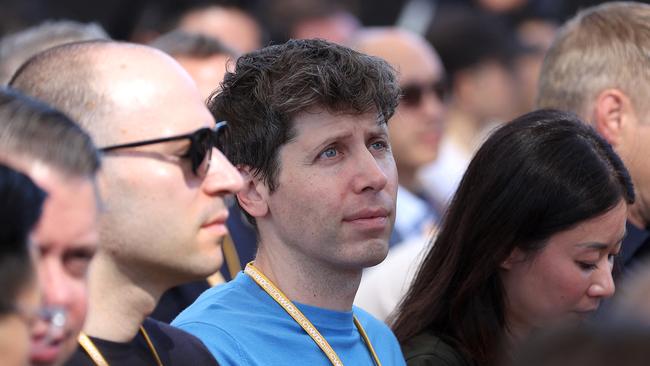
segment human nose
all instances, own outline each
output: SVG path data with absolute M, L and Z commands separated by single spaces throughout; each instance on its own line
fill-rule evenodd
M 431 121 L 436 124 L 438 128 L 442 128 L 442 124 L 446 108 L 444 101 L 442 101 L 434 91 L 429 91 L 423 95 L 421 104 L 420 105 L 421 111 L 426 117 L 426 121 Z
M 360 193 L 367 190 L 378 191 L 382 190 L 386 185 L 388 181 L 388 178 L 381 164 L 370 151 L 366 150 L 361 155 L 355 168 L 356 172 L 353 184 L 355 193 Z
M 588 290 L 588 296 L 595 297 L 606 298 L 610 297 L 614 294 L 615 290 L 615 286 L 614 281 L 612 275 L 611 267 L 609 265 L 602 268 L 597 269 L 594 275 L 593 282 L 590 286 Z
M 40 280 L 43 285 L 43 297 L 45 306 L 50 307 L 62 308 L 67 309 L 73 301 L 73 287 L 67 278 L 65 272 L 61 266 L 55 263 L 44 263 L 40 271 Z
M 224 195 L 237 193 L 243 186 L 243 179 L 238 171 L 218 149 L 213 148 L 212 155 L 212 161 L 204 180 L 203 187 L 206 193 L 210 195 Z

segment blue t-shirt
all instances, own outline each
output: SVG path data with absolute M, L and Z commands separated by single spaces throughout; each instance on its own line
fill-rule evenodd
M 241 272 L 233 281 L 206 291 L 174 320 L 171 324 L 198 337 L 209 348 L 221 366 L 274 365 L 291 365 L 295 364 L 315 366 L 320 365 L 327 366 L 331 364 L 326 356 L 306 332 L 265 292 L 247 275 Z M 294 303 L 323 335 L 346 366 L 374 365 L 373 360 L 360 334 L 353 323 L 353 313 L 357 317 L 367 334 L 383 366 L 406 365 L 397 340 L 387 326 L 356 306 L 349 312 L 340 312 Z

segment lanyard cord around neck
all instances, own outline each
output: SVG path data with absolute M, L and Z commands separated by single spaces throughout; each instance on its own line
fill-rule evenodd
M 81 332 L 78 338 L 78 342 L 85 351 L 97 366 L 110 366 L 94 343 L 84 332 Z M 162 362 L 148 334 L 142 325 L 140 326 L 140 330 L 156 362 L 157 366 L 163 366 Z
M 283 292 L 279 289 L 260 271 L 251 262 L 246 265 L 244 272 L 248 275 L 270 296 L 297 322 L 312 339 L 321 349 L 334 366 L 343 366 L 342 362 L 336 353 L 327 341 L 316 328 L 296 306 L 286 296 Z M 381 363 L 365 331 L 355 315 L 353 317 L 355 325 L 361 335 L 368 350 L 371 355 L 376 366 L 381 366 Z

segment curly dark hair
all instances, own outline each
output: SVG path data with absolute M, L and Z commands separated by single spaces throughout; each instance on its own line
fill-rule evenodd
M 208 106 L 217 121 L 224 120 L 230 122 L 226 139 L 227 149 L 226 155 L 234 165 L 245 165 L 273 191 L 277 188 L 277 177 L 280 166 L 277 156 L 279 148 L 296 136 L 292 122 L 295 116 L 303 112 L 315 110 L 326 110 L 333 113 L 362 114 L 376 112 L 378 123 L 386 123 L 393 114 L 399 99 L 400 91 L 393 68 L 382 59 L 357 52 L 349 48 L 322 40 L 291 40 L 283 44 L 271 46 L 244 55 L 237 60 L 234 72 L 227 73 L 221 86 L 208 100 Z

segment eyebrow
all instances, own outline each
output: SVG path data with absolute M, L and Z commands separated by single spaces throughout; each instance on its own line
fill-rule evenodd
M 608 244 L 597 242 L 587 242 L 585 243 L 581 243 L 577 245 L 577 246 L 589 249 L 599 250 L 603 250 L 609 248 L 610 245 Z M 622 242 L 626 235 L 626 233 L 624 233 L 619 240 L 618 240 L 614 243 L 618 244 Z
M 315 147 L 311 149 L 310 150 L 310 151 L 315 153 L 320 151 L 323 148 L 337 141 L 339 141 L 344 140 L 349 138 L 353 135 L 352 134 L 348 132 L 345 132 L 330 136 L 324 140 Z

